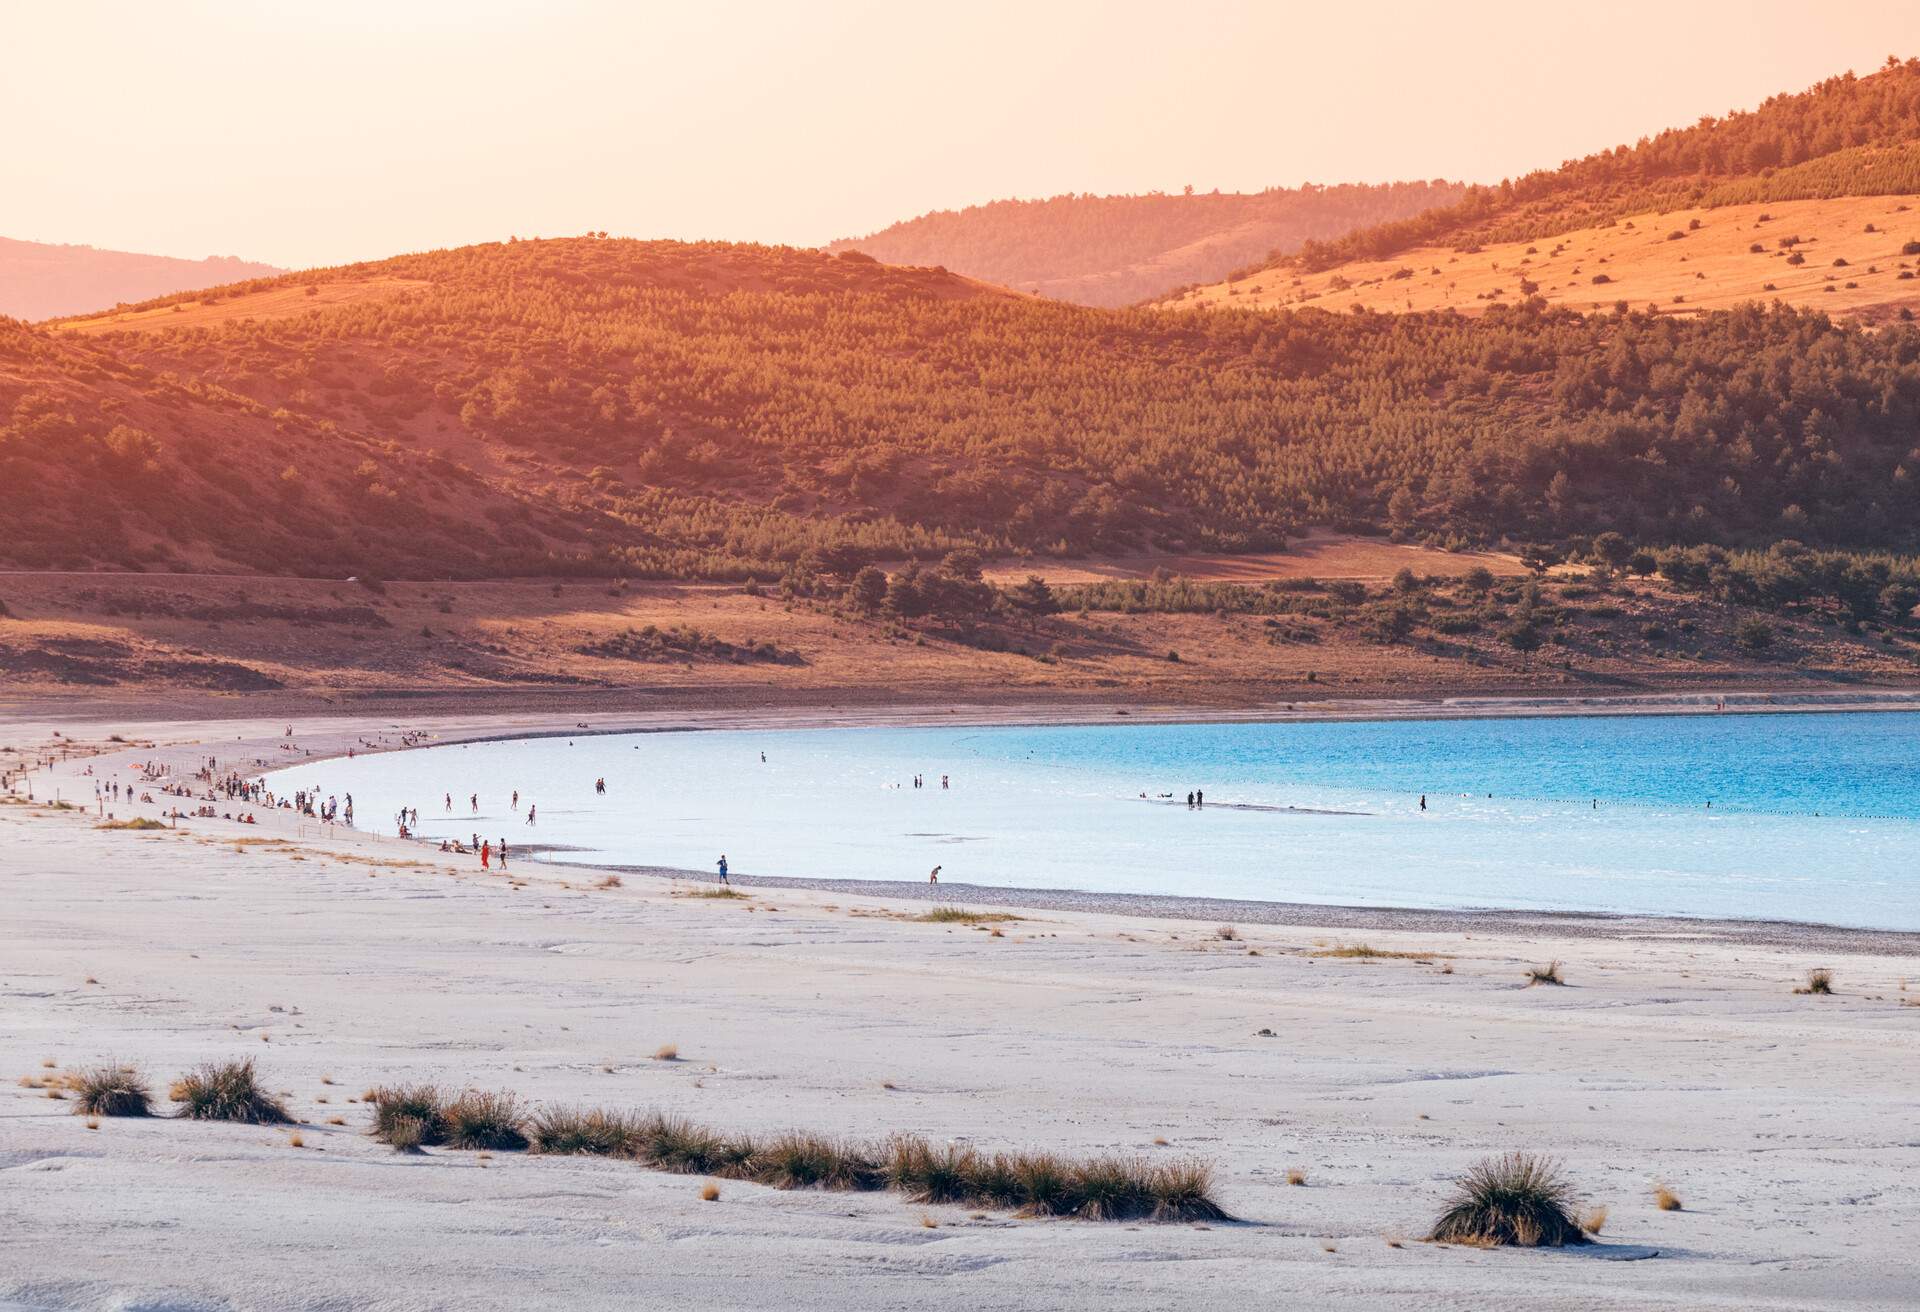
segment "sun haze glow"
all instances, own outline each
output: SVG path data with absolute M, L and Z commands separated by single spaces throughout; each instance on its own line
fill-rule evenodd
M 1491 181 L 1800 88 L 1829 75 L 1920 52 L 1920 8 L 1877 0 L 1810 12 L 1786 3 L 1611 4 L 1568 12 L 1538 4 L 985 3 L 941 7 L 881 3 L 641 5 L 586 0 L 347 3 L 94 3 L 12 6 L 0 20 L 0 101 L 11 127 L 0 142 L 0 235 L 182 255 L 237 254 L 289 265 L 324 264 L 502 237 L 584 232 L 815 244 L 928 211 L 1011 196 L 1427 178 Z

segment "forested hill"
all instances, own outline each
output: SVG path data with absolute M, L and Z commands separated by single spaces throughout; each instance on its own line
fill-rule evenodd
M 1275 188 L 1252 194 L 1226 193 L 1120 196 L 1066 195 L 1037 200 L 1004 200 L 954 211 L 936 211 L 862 238 L 833 243 L 829 251 L 859 250 L 890 264 L 940 266 L 1050 298 L 1097 306 L 1121 306 L 1156 298 L 1184 285 L 1217 280 L 1236 268 L 1299 249 L 1309 239 L 1332 239 L 1349 231 L 1399 219 L 1457 201 L 1465 191 L 1458 183 L 1432 182 Z
M 224 256 L 193 260 L 99 249 L 81 245 L 59 245 L 0 238 L 0 314 L 29 321 L 85 313 L 190 289 L 208 287 L 281 272 L 274 267 Z
M 1418 246 L 1446 246 L 1467 251 L 1478 245 L 1538 240 L 1642 213 L 1769 201 L 1920 193 L 1920 59 L 1890 59 L 1880 70 L 1866 77 L 1839 75 L 1800 93 L 1776 95 L 1754 110 L 1704 117 L 1697 123 L 1494 185 L 1472 187 L 1455 204 L 1334 237 L 1309 239 L 1297 254 L 1272 262 L 1317 272 L 1356 260 L 1378 260 Z
M 948 274 L 808 251 L 583 238 L 462 248 L 175 297 L 118 318 L 53 326 L 0 323 L 0 563 L 31 568 L 102 565 L 418 577 L 553 573 L 775 579 L 798 563 L 933 556 L 962 545 L 990 553 L 1269 548 L 1305 525 L 1377 526 L 1436 543 L 1561 540 L 1616 529 L 1638 542 L 1920 547 L 1920 331 L 1901 323 L 1868 333 L 1802 310 L 1751 307 L 1686 321 L 1641 312 L 1587 316 L 1526 302 L 1481 316 L 1103 310 L 1038 300 Z

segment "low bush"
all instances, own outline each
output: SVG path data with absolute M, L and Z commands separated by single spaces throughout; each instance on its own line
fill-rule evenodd
M 1431 1241 L 1488 1247 L 1509 1245 L 1526 1247 L 1579 1245 L 1591 1242 L 1572 1214 L 1579 1199 L 1552 1158 L 1517 1152 L 1479 1162 L 1460 1180 L 1456 1192 L 1430 1232 Z
M 417 1126 L 418 1136 L 413 1146 L 433 1146 L 447 1142 L 447 1126 L 441 1094 L 435 1086 L 424 1084 L 393 1087 L 381 1087 L 369 1091 L 365 1099 L 374 1109 L 373 1136 L 389 1142 L 396 1127 L 405 1126 L 406 1135 L 413 1135 Z
M 529 1147 L 535 1152 L 558 1155 L 593 1155 L 610 1156 L 633 1155 L 640 1127 L 627 1115 L 597 1109 L 589 1110 L 559 1108 L 544 1109 L 533 1116 L 528 1126 Z
M 835 1191 L 862 1191 L 880 1188 L 885 1181 L 881 1166 L 856 1145 L 840 1139 L 814 1133 L 794 1131 L 778 1135 L 756 1151 L 752 1163 L 752 1179 L 779 1189 L 816 1188 Z
M 142 1117 L 151 1115 L 150 1091 L 135 1069 L 129 1066 L 108 1063 L 82 1071 L 69 1081 L 76 1094 L 75 1113 L 95 1116 Z
M 223 1063 L 208 1063 L 180 1079 L 171 1090 L 172 1099 L 180 1105 L 178 1116 L 190 1119 L 227 1121 L 254 1124 L 286 1124 L 294 1121 L 282 1101 L 259 1086 L 253 1061 L 247 1059 Z
M 1807 985 L 1793 990 L 1800 995 L 1817 995 L 1830 996 L 1833 992 L 1832 986 L 1833 978 L 1832 970 L 1825 968 L 1816 968 L 1808 972 Z
M 445 1141 L 450 1147 L 473 1150 L 517 1151 L 529 1147 L 529 1141 L 524 1129 L 525 1117 L 517 1097 L 510 1093 L 467 1090 L 446 1105 L 442 1113 Z

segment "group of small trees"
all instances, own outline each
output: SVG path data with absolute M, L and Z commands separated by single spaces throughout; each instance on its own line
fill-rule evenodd
M 949 553 L 938 565 L 928 566 L 914 560 L 890 575 L 876 565 L 864 565 L 852 574 L 843 595 L 858 610 L 868 615 L 887 614 L 904 620 L 923 619 L 970 622 L 995 614 L 1037 617 L 1053 613 L 1059 606 L 1050 586 L 1036 574 L 1009 588 L 998 587 L 984 579 L 980 555 L 968 549 Z

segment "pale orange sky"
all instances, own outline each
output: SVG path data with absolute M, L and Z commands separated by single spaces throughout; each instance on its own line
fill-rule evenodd
M 1920 55 L 1920 4 L 1889 2 L 1446 3 L 1001 3 L 600 3 L 593 0 L 334 0 L 306 5 L 277 0 L 0 0 L 0 235 L 190 256 L 228 253 L 299 267 L 504 237 L 582 232 L 818 244 L 925 212 L 1010 196 L 1223 188 L 1434 177 L 1489 181 L 1764 99 L 1847 69 L 1868 73 L 1889 54 Z

